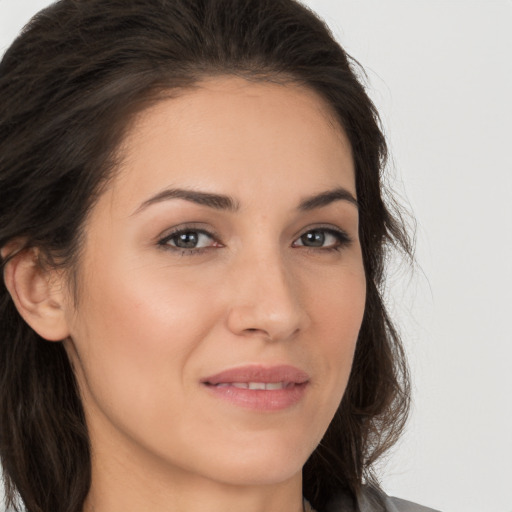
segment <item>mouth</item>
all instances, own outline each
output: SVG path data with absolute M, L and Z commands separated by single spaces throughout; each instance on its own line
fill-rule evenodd
M 307 373 L 295 367 L 287 365 L 268 367 L 256 365 L 251 365 L 227 370 L 201 380 L 202 384 L 216 397 L 226 401 L 236 406 L 257 411 L 277 411 L 289 408 L 299 403 L 304 397 L 310 379 Z
M 218 387 L 232 387 L 240 389 L 259 390 L 275 390 L 288 389 L 291 387 L 296 385 L 298 383 L 290 382 L 224 382 L 216 384 L 213 384 L 206 382 L 205 385 L 212 385 Z

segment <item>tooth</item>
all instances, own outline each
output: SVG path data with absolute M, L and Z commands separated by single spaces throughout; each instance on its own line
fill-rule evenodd
M 290 385 L 289 383 L 283 382 L 270 383 L 258 382 L 235 382 L 231 383 L 222 383 L 216 384 L 216 387 L 233 387 L 242 389 L 259 390 L 275 390 L 284 389 Z
M 252 390 L 265 390 L 265 383 L 259 382 L 251 382 L 249 383 L 248 384 L 248 388 Z

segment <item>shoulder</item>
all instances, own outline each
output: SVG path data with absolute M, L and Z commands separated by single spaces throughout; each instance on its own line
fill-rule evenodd
M 440 512 L 435 510 L 412 502 L 397 498 L 387 497 L 386 495 L 385 500 L 386 512 Z
M 381 490 L 374 487 L 364 487 L 358 498 L 356 504 L 350 499 L 345 496 L 340 495 L 330 503 L 325 512 L 419 512 L 439 512 L 439 511 L 405 500 L 388 496 Z
M 398 498 L 388 496 L 379 488 L 369 486 L 364 488 L 358 500 L 359 512 L 439 512 L 421 505 Z

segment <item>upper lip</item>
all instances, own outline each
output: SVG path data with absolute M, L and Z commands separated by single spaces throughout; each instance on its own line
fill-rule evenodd
M 301 384 L 309 381 L 309 376 L 305 371 L 290 365 L 265 366 L 261 365 L 247 365 L 225 370 L 202 379 L 201 382 L 213 385 L 224 383 L 256 382 L 273 383 L 283 382 Z

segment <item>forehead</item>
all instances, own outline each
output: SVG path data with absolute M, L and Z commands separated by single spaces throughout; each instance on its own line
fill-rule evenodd
M 119 173 L 112 190 L 126 202 L 134 202 L 142 196 L 154 193 L 159 187 L 176 185 L 205 190 L 228 187 L 231 194 L 250 197 L 256 188 L 270 191 L 275 183 L 291 190 L 301 183 L 307 188 L 326 189 L 341 185 L 355 192 L 353 163 L 350 144 L 331 107 L 314 91 L 297 85 L 268 82 L 255 82 L 233 77 L 218 77 L 204 80 L 192 88 L 181 91 L 161 100 L 137 116 L 120 149 L 121 163 Z

